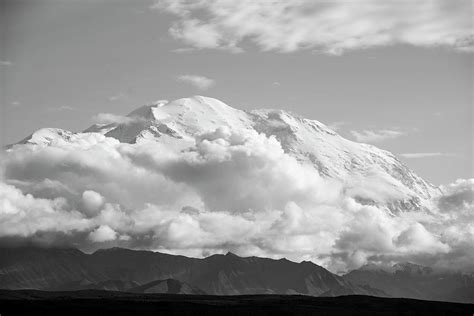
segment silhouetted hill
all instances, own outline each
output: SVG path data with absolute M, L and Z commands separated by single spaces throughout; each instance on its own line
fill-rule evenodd
M 75 249 L 22 247 L 18 248 L 0 248 L 0 288 L 8 289 L 69 290 L 84 290 L 89 289 L 119 291 L 128 291 L 132 290 L 140 292 L 227 295 L 260 294 L 299 294 L 316 296 L 367 295 L 415 298 L 419 299 L 464 302 L 474 302 L 474 277 L 465 274 L 432 272 L 432 269 L 411 264 L 398 264 L 389 270 L 376 269 L 365 267 L 351 272 L 342 277 L 334 274 L 311 262 L 296 263 L 285 259 L 278 260 L 256 257 L 240 257 L 231 253 L 224 255 L 217 254 L 203 259 L 172 255 L 156 252 L 114 248 L 106 249 L 87 254 Z
M 235 294 L 301 294 L 317 296 L 332 290 L 347 289 L 348 294 L 380 295 L 381 291 L 355 285 L 311 262 L 294 263 L 285 259 L 277 260 L 254 257 L 243 258 L 230 253 L 223 255 L 215 255 L 202 259 L 183 257 L 148 251 L 140 251 L 118 248 L 99 250 L 92 254 L 86 254 L 75 249 L 7 248 L 0 249 L 0 287 L 6 289 L 70 290 L 87 289 L 128 290 L 136 285 L 142 285 L 158 280 L 174 279 L 200 289 L 206 293 L 224 295 Z

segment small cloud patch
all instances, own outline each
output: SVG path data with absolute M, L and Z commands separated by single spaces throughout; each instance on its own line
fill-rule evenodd
M 215 80 L 212 79 L 204 76 L 185 74 L 186 75 L 181 75 L 177 77 L 177 81 L 180 82 L 187 83 L 201 90 L 206 90 L 212 87 L 216 84 Z

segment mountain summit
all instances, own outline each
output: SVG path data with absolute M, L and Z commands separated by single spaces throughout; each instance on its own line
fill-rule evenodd
M 428 208 L 431 197 L 438 195 L 440 190 L 417 175 L 403 164 L 391 153 L 371 145 L 349 141 L 318 121 L 304 118 L 289 112 L 281 110 L 265 109 L 246 111 L 233 108 L 216 99 L 202 96 L 195 96 L 169 102 L 161 101 L 140 107 L 121 119 L 91 126 L 82 133 L 99 133 L 116 139 L 123 143 L 159 142 L 177 152 L 184 151 L 195 145 L 197 139 L 204 134 L 218 130 L 222 133 L 244 134 L 250 132 L 264 134 L 268 137 L 274 137 L 280 144 L 285 153 L 295 158 L 302 164 L 306 164 L 317 170 L 324 179 L 336 180 L 344 185 L 345 192 L 362 204 L 383 206 L 391 213 Z M 47 144 L 59 139 L 67 141 L 76 134 L 60 129 L 41 129 L 25 139 L 20 143 Z

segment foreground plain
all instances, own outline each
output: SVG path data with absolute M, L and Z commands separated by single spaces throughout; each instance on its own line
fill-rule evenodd
M 231 296 L 152 294 L 138 294 L 134 293 L 90 290 L 80 291 L 51 292 L 31 290 L 0 290 L 0 312 L 1 316 L 16 315 L 129 315 L 197 315 L 313 315 L 474 315 L 474 304 L 466 304 L 395 298 L 385 298 L 366 296 L 314 297 L 297 295 L 253 295 Z

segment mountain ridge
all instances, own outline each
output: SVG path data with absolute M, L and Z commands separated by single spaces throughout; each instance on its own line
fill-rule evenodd
M 30 246 L 26 247 L 0 247 L 0 289 L 74 290 L 91 289 L 148 293 L 176 293 L 222 295 L 277 294 L 295 294 L 317 296 L 364 295 L 439 300 L 474 303 L 474 275 L 434 271 L 430 268 L 408 263 L 395 264 L 395 266 L 414 266 L 422 268 L 427 273 L 419 273 L 415 270 L 398 270 L 394 268 L 392 272 L 374 269 L 368 270 L 358 269 L 341 276 L 336 275 L 310 261 L 294 262 L 284 258 L 274 259 L 259 257 L 241 257 L 232 253 L 211 255 L 205 258 L 195 258 L 143 250 L 136 250 L 116 247 L 98 250 L 89 254 L 74 248 L 42 248 Z
M 249 294 L 300 294 L 317 296 L 327 292 L 334 288 L 342 288 L 354 294 L 377 294 L 381 291 L 350 284 L 342 278 L 311 262 L 298 263 L 287 260 L 280 260 L 258 257 L 240 257 L 234 254 L 217 254 L 204 258 L 194 258 L 165 254 L 157 252 L 117 248 L 98 251 L 88 254 L 72 248 L 40 248 L 39 247 L 14 247 L 0 248 L 0 289 L 29 289 L 50 290 L 73 289 L 75 284 L 78 289 L 97 284 L 120 282 L 133 282 L 141 286 L 157 280 L 173 279 L 201 290 L 209 294 L 224 295 Z

